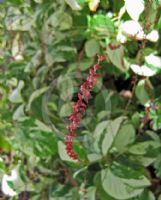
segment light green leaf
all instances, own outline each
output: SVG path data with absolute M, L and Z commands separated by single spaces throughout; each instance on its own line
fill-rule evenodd
M 102 136 L 102 135 L 107 127 L 108 121 L 103 121 L 99 123 L 98 123 L 96 127 L 93 135 L 94 139 L 94 147 L 96 151 L 96 152 L 100 152 L 99 143 Z
M 111 196 L 117 199 L 118 200 L 123 200 L 131 198 L 136 196 L 142 193 L 143 192 L 143 188 L 137 188 L 137 185 L 135 189 L 130 183 L 128 185 L 128 178 L 126 183 L 125 181 L 124 183 L 124 179 L 118 177 L 113 174 L 110 169 L 104 169 L 106 170 L 102 170 L 101 175 L 103 189 Z
M 24 72 L 28 73 L 32 71 L 33 70 L 34 70 L 41 64 L 42 50 L 43 49 L 39 49 L 32 58 L 30 62 L 29 61 L 24 70 Z
M 5 152 L 9 152 L 11 150 L 11 146 L 7 139 L 1 134 L 0 135 L 0 149 Z
M 150 185 L 150 181 L 141 173 L 143 173 L 142 170 L 143 170 L 140 166 L 133 162 L 134 163 L 124 160 L 123 161 L 119 163 L 119 162 L 114 161 L 111 166 L 111 172 L 116 176 L 122 179 L 123 182 L 126 183 L 132 187 L 136 188 L 143 187 Z
M 70 79 L 70 76 L 66 76 L 62 77 L 64 76 L 59 76 L 58 83 L 58 85 L 57 86 L 60 92 L 60 95 L 61 99 L 65 100 L 63 101 L 71 100 L 74 93 L 74 83 L 71 77 Z
M 141 196 L 133 200 L 155 200 L 155 196 L 154 195 L 151 191 L 145 190 L 141 195 Z
M 34 0 L 35 2 L 40 4 L 41 2 L 42 4 L 42 0 Z
M 78 157 L 78 159 L 83 160 L 87 160 L 87 156 L 86 149 L 77 141 L 73 141 L 73 148 Z
M 145 105 L 150 99 L 147 92 L 145 88 L 145 80 L 140 80 L 137 85 L 135 89 L 135 94 L 138 99 L 142 105 Z
M 38 120 L 37 121 L 36 119 L 35 124 L 37 127 L 33 129 L 35 130 L 38 130 L 46 132 L 51 132 L 52 134 L 53 130 L 51 128 L 42 122 Z
M 73 10 L 78 11 L 82 9 L 80 5 L 78 4 L 77 0 L 65 0 L 65 1 L 72 9 Z
M 59 155 L 62 160 L 76 163 L 78 161 L 71 159 L 73 158 L 70 158 L 66 152 L 65 147 L 66 147 L 64 143 L 60 141 L 58 141 L 58 151 Z
M 42 88 L 37 90 L 32 93 L 29 99 L 29 101 L 26 107 L 26 111 L 29 111 L 31 108 L 32 103 L 35 99 L 39 97 L 49 89 L 49 87 L 44 87 Z
M 150 139 L 154 139 L 152 140 L 159 142 L 161 141 L 159 135 L 157 133 L 150 130 L 147 130 L 145 133 L 146 135 L 150 137 Z
M 143 155 L 147 153 L 151 148 L 154 149 L 156 149 L 161 146 L 161 143 L 158 141 L 151 141 L 153 140 L 150 141 L 140 142 L 131 146 L 129 149 L 129 152 L 133 154 L 139 155 Z
M 83 71 L 84 71 L 90 68 L 92 64 L 92 60 L 90 59 L 86 59 L 88 60 L 82 60 L 79 66 L 80 70 Z
M 122 125 L 116 136 L 114 140 L 114 142 L 113 146 L 116 147 L 119 152 L 124 150 L 128 145 L 134 142 L 135 138 L 135 131 L 134 127 L 130 124 L 125 124 L 123 125 Z
M 15 112 L 14 112 L 12 117 L 13 119 L 14 120 L 18 120 L 18 121 L 22 119 L 25 115 L 24 110 L 24 106 L 26 105 L 22 104 L 15 110 Z
M 4 172 L 6 168 L 5 164 L 2 158 L 0 156 L 0 172 Z
M 91 162 L 89 163 L 95 162 L 101 159 L 103 157 L 99 154 L 93 153 L 92 154 L 88 154 L 87 156 L 89 161 Z
M 101 200 L 117 200 L 115 199 L 108 194 L 107 195 L 107 191 L 106 193 L 102 186 L 101 173 L 99 172 L 95 175 L 94 180 L 94 182 L 97 188 L 97 193 L 100 199 Z
M 72 112 L 72 103 L 65 103 L 67 104 L 63 104 L 60 110 L 60 117 L 65 117 L 69 116 Z
M 13 90 L 9 97 L 9 100 L 13 103 L 19 103 L 23 102 L 23 100 L 21 94 L 21 90 L 22 90 L 24 86 L 24 82 L 23 81 L 19 81 L 19 83 L 16 89 Z
M 90 11 L 96 12 L 94 11 L 96 11 L 98 6 L 99 6 L 100 0 L 89 0 L 89 5 Z
M 63 31 L 70 29 L 72 26 L 72 19 L 71 15 L 70 15 L 66 13 L 63 13 L 65 14 L 61 17 L 60 21 L 61 19 L 60 24 L 60 30 Z
M 117 47 L 119 48 L 113 49 L 113 50 L 108 47 L 110 46 L 107 46 L 106 49 L 107 54 L 109 59 L 113 65 L 115 65 L 118 69 L 122 71 L 126 71 L 127 69 L 124 62 L 124 48 L 123 46 Z
M 99 43 L 94 39 L 90 39 L 92 40 L 88 40 L 85 45 L 85 50 L 86 54 L 88 57 L 92 57 L 96 55 L 96 53 L 98 53 L 100 49 Z
M 103 140 L 102 145 L 102 149 L 103 155 L 106 155 L 112 145 L 113 142 L 119 130 L 121 123 L 127 118 L 123 116 L 118 118 L 117 118 L 114 120 L 109 122 L 107 126 L 106 133 Z
M 32 142 L 32 144 L 34 148 L 34 154 L 39 157 L 44 158 L 46 158 L 53 155 L 57 152 L 57 142 L 55 138 L 55 135 L 50 131 L 51 132 L 37 131 L 32 131 L 30 134 L 30 138 Z
M 140 124 L 140 116 L 139 112 L 135 112 L 132 116 L 131 121 L 132 119 L 132 123 L 136 129 L 137 128 L 138 128 Z
M 89 200 L 95 200 L 96 198 L 95 199 L 96 194 L 95 196 L 96 192 L 96 187 L 95 186 L 91 186 L 87 188 L 86 198 Z
M 88 18 L 89 22 L 89 29 L 94 32 L 95 35 L 96 33 L 101 36 L 106 37 L 107 37 L 114 33 L 115 31 L 114 23 L 107 15 L 99 14 L 95 14 L 95 15 Z
M 157 176 L 157 177 L 161 178 L 161 166 L 160 168 L 161 164 L 161 155 L 157 156 L 157 157 L 154 163 L 155 173 Z

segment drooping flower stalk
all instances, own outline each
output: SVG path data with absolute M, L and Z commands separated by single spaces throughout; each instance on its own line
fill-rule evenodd
M 70 123 L 68 126 L 68 133 L 66 136 L 66 142 L 65 140 L 66 147 L 66 151 L 67 153 L 72 159 L 77 160 L 77 156 L 73 149 L 73 138 L 74 138 L 76 134 L 76 130 L 78 129 L 78 124 L 81 120 L 82 117 L 85 112 L 85 109 L 87 106 L 91 90 L 92 90 L 97 79 L 97 78 L 101 76 L 100 74 L 96 73 L 97 69 L 101 68 L 100 63 L 101 62 L 105 59 L 105 57 L 98 54 L 97 55 L 98 60 L 97 58 L 98 63 L 93 66 L 89 71 L 89 75 L 84 83 L 80 86 L 80 90 L 78 93 L 78 98 L 77 102 L 74 103 L 73 107 L 73 111 L 69 118 L 70 122 Z

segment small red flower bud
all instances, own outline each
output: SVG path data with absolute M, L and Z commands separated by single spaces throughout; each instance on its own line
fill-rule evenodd
M 96 70 L 102 67 L 98 64 L 96 64 L 93 66 L 94 70 Z
M 98 58 L 98 62 L 103 62 L 101 61 L 105 60 L 106 57 L 98 54 L 99 53 L 96 54 Z

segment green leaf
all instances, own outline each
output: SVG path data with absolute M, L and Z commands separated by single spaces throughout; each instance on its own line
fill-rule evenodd
M 87 160 L 87 155 L 86 151 L 81 144 L 80 145 L 77 141 L 73 141 L 73 148 L 76 153 L 77 154 L 79 159 L 82 160 Z
M 0 133 L 0 148 L 3 150 L 1 151 L 8 152 L 11 150 L 11 146 L 7 139 L 2 135 Z
M 139 188 L 144 187 L 150 185 L 150 181 L 143 175 L 143 168 L 139 165 L 136 163 L 129 160 L 123 159 L 119 162 L 114 161 L 111 166 L 110 168 L 112 173 L 116 176 L 122 179 L 123 182 L 128 184 L 129 185 L 134 188 Z
M 63 76 L 59 76 L 58 83 L 58 85 L 57 86 L 60 92 L 60 95 L 61 99 L 65 100 L 63 101 L 71 100 L 74 93 L 74 83 L 72 79 L 68 76 L 64 76 L 63 78 Z
M 85 50 L 86 54 L 88 57 L 92 57 L 96 55 L 97 52 L 98 54 L 100 50 L 99 43 L 94 39 L 90 39 L 92 40 L 88 40 L 85 45 Z
M 149 138 L 155 141 L 160 142 L 161 141 L 159 135 L 156 133 L 150 130 L 147 130 L 145 133 Z
M 113 94 L 112 90 L 111 92 L 110 92 L 106 90 L 102 90 L 104 91 L 100 91 L 102 92 L 98 94 L 95 98 L 95 103 L 94 101 L 95 105 L 95 112 L 97 113 L 101 111 L 105 111 L 108 116 L 111 112 L 111 106 L 112 108 L 111 101 L 111 97 Z
M 101 160 L 102 156 L 100 154 L 92 153 L 87 155 L 88 159 L 90 162 L 90 163 L 95 162 Z
M 132 120 L 132 124 L 133 124 L 135 128 L 138 128 L 140 124 L 140 114 L 137 112 L 136 112 L 132 115 L 132 119 L 130 120 Z
M 67 104 L 63 104 L 60 110 L 60 117 L 65 117 L 69 116 L 72 112 L 72 105 L 74 104 L 70 103 L 65 103 Z
M 90 11 L 91 11 L 95 12 L 97 9 L 99 5 L 100 1 L 101 0 L 90 0 L 88 4 L 89 6 Z
M 71 159 L 73 158 L 70 158 L 66 152 L 65 147 L 66 147 L 64 143 L 60 141 L 58 141 L 58 152 L 61 159 L 62 160 L 76 163 L 78 161 Z
M 13 90 L 9 97 L 9 100 L 13 103 L 19 103 L 23 102 L 23 100 L 21 94 L 21 90 L 22 90 L 24 86 L 24 82 L 23 81 L 19 81 L 19 83 L 16 89 Z
M 0 172 L 4 172 L 6 168 L 5 164 L 2 158 L 0 156 Z
M 133 154 L 140 155 L 146 155 L 144 154 L 148 153 L 149 150 L 151 150 L 151 151 L 156 149 L 160 147 L 161 147 L 161 145 L 160 141 L 154 141 L 150 140 L 152 141 L 139 142 L 135 144 L 130 147 L 129 148 L 129 152 Z
M 84 59 L 84 61 L 83 59 L 79 65 L 80 70 L 83 71 L 84 71 L 90 68 L 93 63 L 94 62 L 90 59 Z M 76 66 L 76 63 L 75 64 Z
M 99 123 L 98 123 L 96 127 L 93 135 L 94 139 L 94 147 L 96 151 L 96 152 L 100 152 L 100 147 L 99 146 L 100 140 L 102 136 L 102 135 L 107 127 L 108 121 L 103 121 Z
M 94 180 L 94 182 L 97 188 L 97 191 L 96 191 L 100 199 L 101 200 L 117 200 L 115 199 L 108 194 L 107 195 L 107 191 L 106 193 L 102 186 L 101 173 L 99 172 L 95 175 Z
M 89 30 L 91 30 L 91 32 L 97 33 L 97 34 L 102 36 L 105 37 L 109 36 L 114 33 L 115 29 L 113 21 L 106 15 L 101 14 L 97 14 L 93 16 L 88 18 L 89 24 Z
M 137 85 L 135 89 L 135 94 L 141 104 L 144 105 L 150 100 L 150 97 L 149 97 L 147 92 L 145 88 L 145 80 L 140 80 Z
M 39 97 L 49 89 L 49 87 L 44 87 L 42 88 L 37 90 L 32 93 L 29 99 L 29 101 L 26 107 L 26 111 L 29 111 L 31 108 L 31 104 L 32 106 L 33 100 L 34 102 L 36 98 L 37 99 Z
M 135 141 L 135 131 L 134 127 L 130 124 L 126 123 L 128 124 L 123 124 L 117 134 L 114 140 L 113 146 L 116 147 L 119 152 L 124 151 L 124 150 L 127 146 Z
M 26 105 L 22 104 L 15 110 L 15 112 L 14 112 L 12 117 L 13 119 L 14 120 L 18 120 L 18 121 L 22 119 L 25 115 L 24 110 L 24 106 Z
M 106 132 L 102 143 L 102 151 L 103 155 L 106 155 L 113 143 L 116 136 L 118 132 L 122 122 L 127 118 L 123 116 L 121 117 L 114 119 L 116 120 L 110 121 L 109 122 L 107 126 Z
M 45 132 L 35 131 L 37 132 L 33 131 L 35 132 L 30 133 L 30 137 L 33 142 L 34 151 L 35 155 L 37 155 L 39 157 L 43 158 L 47 158 L 49 156 L 54 155 L 57 151 L 57 142 L 55 138 L 55 135 L 51 132 Z
M 112 173 L 110 169 L 104 169 L 106 170 L 102 170 L 101 173 L 102 184 L 103 188 L 107 193 L 108 194 L 114 198 L 116 198 L 118 200 L 123 200 L 131 198 L 136 196 L 142 193 L 143 192 L 143 188 L 135 188 L 132 186 L 131 185 L 133 184 L 130 184 L 130 179 L 128 184 L 128 178 L 126 182 L 124 182 L 125 179 L 120 178 L 116 176 Z
M 161 178 L 161 156 L 159 155 L 156 159 L 156 161 L 154 163 L 155 172 L 157 176 L 157 177 Z
M 46 132 L 50 132 L 53 133 L 53 130 L 48 126 L 42 122 L 38 120 L 37 121 L 36 119 L 35 124 L 37 127 L 33 129 L 35 130 L 38 130 Z
M 16 191 L 14 184 L 14 182 L 8 180 L 7 183 L 10 188 L 14 191 Z
M 81 6 L 78 4 L 77 0 L 65 0 L 65 1 L 72 9 L 73 10 L 77 11 L 81 10 Z
M 87 188 L 86 191 L 86 198 L 89 200 L 96 200 L 95 195 L 96 191 L 96 187 L 92 186 L 91 186 Z
M 121 71 L 125 72 L 127 69 L 126 65 L 125 67 L 124 58 L 124 48 L 123 46 L 117 47 L 119 48 L 113 49 L 113 50 L 108 47 L 110 46 L 107 46 L 106 49 L 107 54 L 109 59 L 113 65 L 114 65 Z
M 41 2 L 42 4 L 42 0 L 34 0 L 35 2 L 40 4 Z
M 69 13 L 64 13 L 61 17 L 61 21 L 59 25 L 60 26 L 60 30 L 63 31 L 70 29 L 72 26 L 72 19 L 71 15 L 67 14 Z
M 151 191 L 145 190 L 138 199 L 137 197 L 136 200 L 155 200 L 155 196 L 154 195 Z M 135 200 L 135 199 L 134 198 L 134 200 Z

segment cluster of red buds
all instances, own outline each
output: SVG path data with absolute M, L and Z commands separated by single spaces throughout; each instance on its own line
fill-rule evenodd
M 87 106 L 91 90 L 92 90 L 97 79 L 97 78 L 101 76 L 101 75 L 96 73 L 96 70 L 100 68 L 101 68 L 100 63 L 101 62 L 105 59 L 105 57 L 98 54 L 97 55 L 97 64 L 94 65 L 89 71 L 89 78 L 88 76 L 86 80 L 80 87 L 80 89 L 78 93 L 78 98 L 77 102 L 74 103 L 73 107 L 73 111 L 69 118 L 70 122 L 70 123 L 68 126 L 68 133 L 66 136 L 66 142 L 65 140 L 66 147 L 66 151 L 69 156 L 70 157 L 75 160 L 77 160 L 77 154 L 74 152 L 73 147 L 73 138 L 74 138 L 76 134 L 76 130 L 78 129 L 78 124 L 81 120 L 82 117 L 85 112 L 85 109 Z

